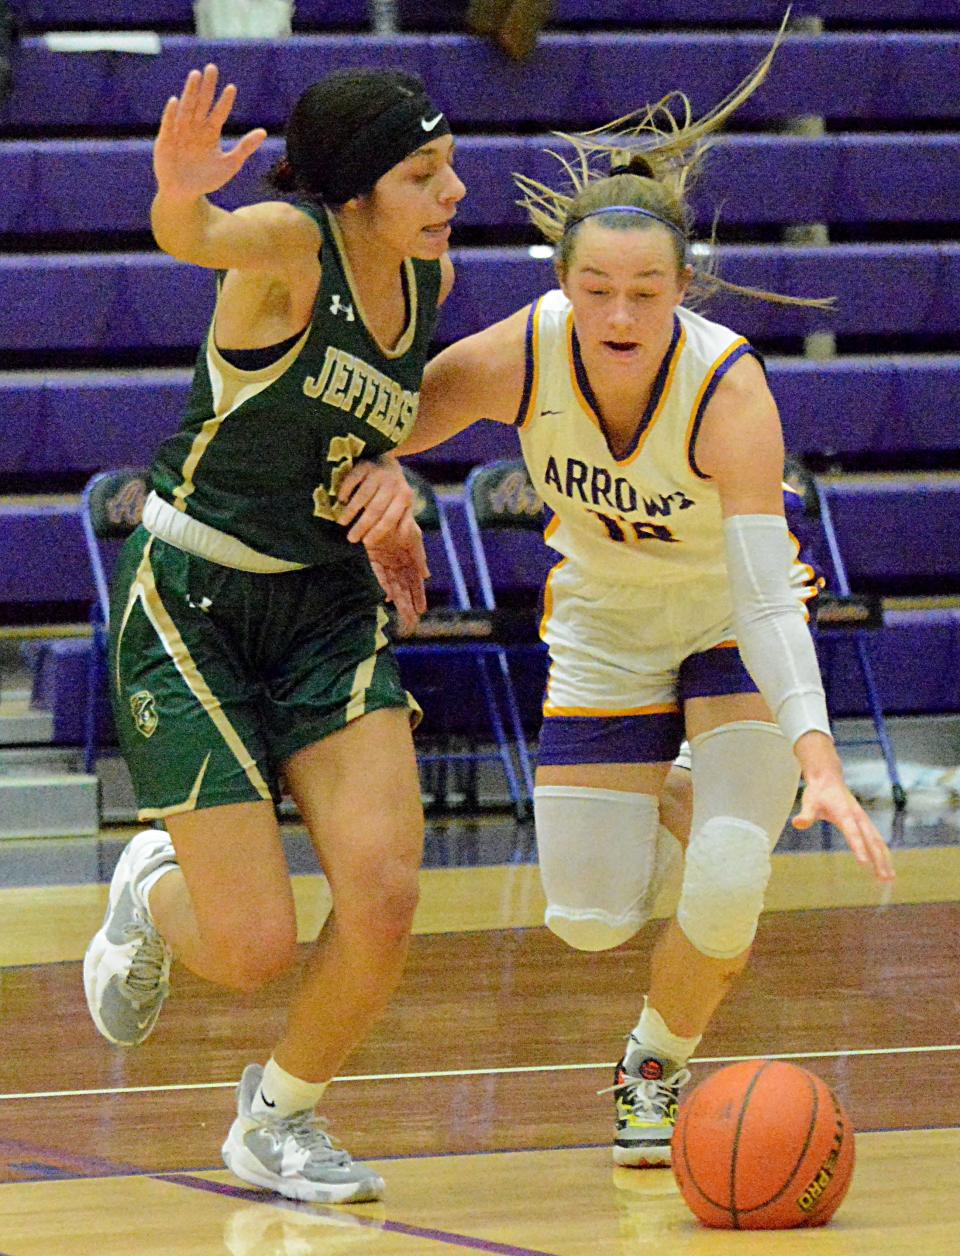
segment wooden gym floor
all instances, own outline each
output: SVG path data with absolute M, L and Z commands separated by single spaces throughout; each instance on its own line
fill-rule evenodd
M 960 942 L 960 849 L 954 837 L 897 850 L 898 883 L 884 896 L 842 851 L 812 850 L 780 853 L 752 965 L 707 1032 L 693 1067 L 694 1083 L 726 1060 L 777 1054 L 817 1071 L 839 1094 L 858 1129 L 856 1173 L 846 1202 L 824 1230 L 758 1234 L 708 1231 L 687 1212 L 668 1170 L 615 1170 L 610 1159 L 612 1096 L 595 1094 L 610 1082 L 623 1035 L 635 1021 L 656 924 L 617 952 L 585 956 L 569 950 L 543 929 L 536 867 L 525 862 L 530 836 L 500 818 L 476 821 L 459 851 L 487 838 L 515 852 L 494 866 L 426 868 L 417 930 L 403 987 L 386 1016 L 329 1090 L 324 1112 L 352 1153 L 379 1166 L 389 1189 L 383 1204 L 329 1208 L 297 1204 L 247 1188 L 219 1165 L 219 1145 L 232 1118 L 234 1086 L 246 1062 L 264 1059 L 281 1026 L 287 983 L 248 999 L 219 992 L 181 970 L 154 1037 L 134 1052 L 110 1047 L 96 1034 L 85 1008 L 79 960 L 102 915 L 108 873 L 127 833 L 105 834 L 96 854 L 101 881 L 0 889 L 0 1026 L 0 1256 L 341 1256 L 428 1256 L 458 1249 L 518 1256 L 712 1256 L 730 1252 L 824 1256 L 937 1256 L 960 1252 Z M 314 874 L 294 878 L 303 940 L 315 935 L 326 908 L 325 883 Z M 452 830 L 431 826 L 434 851 L 448 841 Z M 16 862 L 15 842 L 2 844 L 0 877 L 6 860 Z

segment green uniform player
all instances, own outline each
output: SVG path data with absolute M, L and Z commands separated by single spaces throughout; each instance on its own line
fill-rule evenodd
M 281 344 L 257 356 L 275 358 L 257 370 L 236 365 L 250 358 L 217 348 L 214 317 L 198 356 L 184 423 L 156 454 L 143 526 L 128 542 L 114 585 L 111 621 L 114 706 L 120 742 L 134 781 L 141 820 L 153 820 L 199 807 L 278 797 L 277 768 L 289 755 L 371 710 L 416 704 L 404 691 L 388 642 L 387 617 L 365 550 L 349 542 L 339 522 L 338 485 L 357 459 L 380 456 L 401 441 L 416 417 L 419 385 L 435 320 L 440 282 L 440 262 L 406 258 L 402 272 L 408 323 L 393 350 L 380 344 L 364 320 L 336 220 L 324 210 L 302 205 L 321 232 L 322 275 L 310 321 L 287 349 Z
M 112 876 L 106 917 L 84 956 L 84 988 L 95 1026 L 115 1045 L 136 1046 L 152 1033 L 166 997 L 173 958 L 209 981 L 249 993 L 290 969 L 297 958 L 297 918 L 275 805 L 282 781 L 298 807 L 331 889 L 332 909 L 291 999 L 285 1031 L 266 1063 L 246 1066 L 222 1154 L 227 1167 L 248 1183 L 297 1199 L 329 1204 L 379 1199 L 384 1181 L 331 1140 L 313 1112 L 330 1079 L 382 1012 L 401 977 L 413 922 L 423 844 L 423 816 L 410 721 L 417 707 L 403 689 L 391 648 L 385 596 L 406 626 L 424 609 L 425 557 L 410 490 L 390 452 L 412 428 L 437 308 L 453 285 L 449 226 L 465 188 L 454 172 L 450 127 L 415 77 L 391 70 L 338 71 L 304 91 L 287 121 L 286 156 L 270 173 L 280 198 L 227 212 L 209 202 L 267 137 L 257 128 L 225 152 L 220 139 L 236 93 L 231 84 L 217 97 L 217 69 L 190 72 L 181 95 L 167 101 L 154 149 L 153 231 L 162 250 L 218 274 L 216 308 L 198 360 L 183 426 L 157 452 L 141 528 L 129 539 L 116 574 L 111 613 L 111 668 L 121 745 L 134 779 L 142 819 L 161 824 L 130 839 Z M 360 539 L 341 523 L 343 479 L 357 463 L 377 468 L 377 491 L 360 495 L 379 511 L 377 529 Z

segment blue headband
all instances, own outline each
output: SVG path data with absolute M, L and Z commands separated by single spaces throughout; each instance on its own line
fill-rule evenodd
M 635 206 L 619 205 L 614 205 L 590 211 L 574 221 L 568 220 L 564 227 L 563 235 L 587 219 L 596 216 L 609 213 L 632 213 L 648 218 L 668 228 L 678 235 L 686 249 L 687 240 L 683 231 L 674 223 L 647 209 Z

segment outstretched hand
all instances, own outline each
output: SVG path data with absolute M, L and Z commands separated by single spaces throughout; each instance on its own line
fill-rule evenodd
M 411 515 L 408 515 L 386 540 L 379 543 L 363 541 L 375 574 L 388 602 L 394 605 L 401 635 L 407 635 L 415 629 L 420 617 L 426 610 L 425 578 L 429 575 L 421 530 Z
M 892 881 L 895 877 L 890 851 L 882 836 L 842 779 L 808 780 L 803 791 L 801 809 L 791 822 L 797 830 L 807 830 L 817 821 L 827 821 L 839 829 L 859 864 L 872 870 L 877 879 L 884 882 Z
M 414 517 L 415 496 L 398 463 L 392 457 L 386 456 L 375 460 L 361 460 L 354 465 L 339 485 L 338 498 L 343 507 L 337 519 L 347 529 L 350 542 L 363 544 L 385 596 L 396 608 L 401 633 L 411 632 L 426 609 L 425 581 L 429 575 L 422 533 Z
M 154 169 L 159 190 L 168 196 L 192 200 L 219 189 L 232 179 L 251 155 L 261 146 L 268 134 L 262 127 L 251 130 L 226 152 L 221 146 L 222 131 L 236 98 L 236 87 L 229 83 L 215 101 L 218 73 L 216 65 L 207 64 L 202 72 L 196 69 L 189 72 L 180 98 L 171 96 L 164 109 L 154 147 Z

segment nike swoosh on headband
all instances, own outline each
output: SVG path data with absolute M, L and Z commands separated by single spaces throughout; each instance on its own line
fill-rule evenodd
M 442 112 L 432 119 L 428 119 L 422 118 L 420 123 L 423 130 L 426 132 L 432 131 L 444 117 Z

